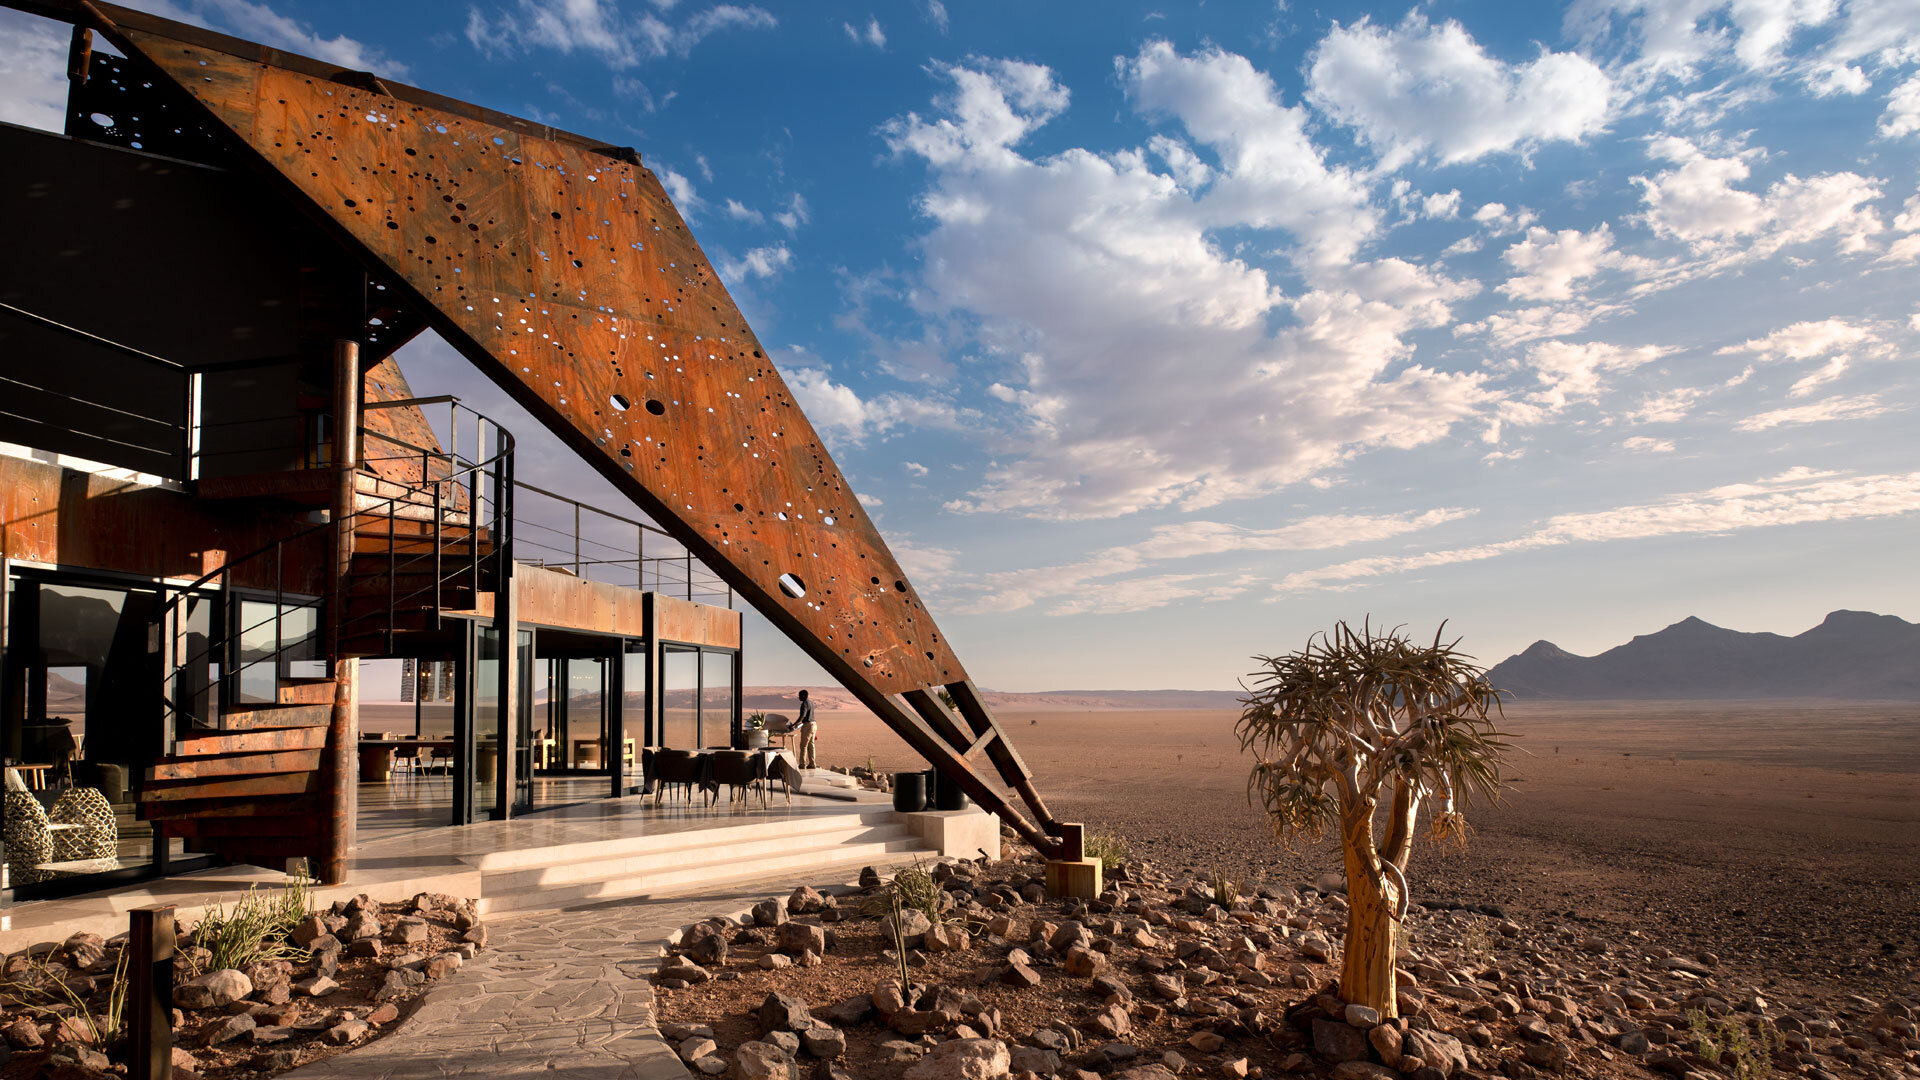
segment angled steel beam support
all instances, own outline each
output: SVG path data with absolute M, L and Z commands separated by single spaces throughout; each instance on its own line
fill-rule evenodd
M 10 0 L 10 6 L 87 26 L 193 102 L 210 132 L 358 258 L 440 335 L 640 507 L 933 764 L 1045 854 L 1059 852 L 1061 831 L 962 666 L 653 173 L 631 151 L 393 82 L 109 4 L 78 0 Z M 1031 824 L 962 756 L 988 736 L 986 756 L 1035 817 Z M 971 735 L 941 709 L 929 714 L 920 696 L 939 685 L 952 692 Z

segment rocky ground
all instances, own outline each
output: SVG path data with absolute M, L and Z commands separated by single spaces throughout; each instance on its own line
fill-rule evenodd
M 1045 900 L 1037 858 L 933 867 L 941 892 L 941 922 L 911 913 L 903 918 L 911 986 L 903 993 L 889 916 L 862 913 L 864 895 L 824 896 L 808 888 L 759 904 L 745 925 L 720 917 L 684 928 L 657 977 L 661 1028 L 694 1074 L 794 1080 L 802 1077 L 925 1080 L 1327 1076 L 1343 1080 L 1473 1080 L 1478 1077 L 1758 1077 L 1774 1071 L 1808 1076 L 1920 1077 L 1914 992 L 1823 1000 L 1777 995 L 1724 970 L 1712 953 L 1674 949 L 1638 931 L 1599 933 L 1579 921 L 1510 919 L 1498 906 L 1413 905 L 1399 959 L 1398 1018 L 1386 1019 L 1335 994 L 1346 909 L 1336 878 L 1308 886 L 1270 884 L 1231 900 L 1205 881 L 1158 872 L 1144 863 L 1114 874 L 1096 901 Z M 869 872 L 862 884 L 874 895 L 881 881 Z
M 471 901 L 425 892 L 403 904 L 378 904 L 361 895 L 296 923 L 272 954 L 238 968 L 210 970 L 212 953 L 195 942 L 194 932 L 180 931 L 174 969 L 173 1074 L 176 1080 L 236 1080 L 273 1075 L 367 1043 L 395 1025 L 430 983 L 450 974 L 486 944 L 488 930 L 475 916 Z M 45 943 L 6 958 L 0 988 L 0 1078 L 12 1080 L 101 1080 L 124 1072 L 128 1045 L 108 1024 L 126 935 L 110 939 L 77 933 L 62 943 Z

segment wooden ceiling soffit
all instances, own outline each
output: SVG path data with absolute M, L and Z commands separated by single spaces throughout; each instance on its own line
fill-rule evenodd
M 636 154 L 472 105 L 115 6 L 79 2 L 14 4 L 93 27 L 188 92 L 267 177 L 300 196 L 384 277 L 413 293 L 436 330 L 662 525 L 883 719 L 977 796 L 986 786 L 894 696 L 938 686 L 970 688 L 970 679 L 658 181 Z M 1013 813 L 1011 823 L 1044 851 L 1056 845 Z M 971 693 L 963 695 L 971 724 L 993 723 Z M 1025 795 L 1032 785 L 1022 766 L 1001 778 Z M 1059 831 L 1044 806 L 1029 798 L 1042 831 Z

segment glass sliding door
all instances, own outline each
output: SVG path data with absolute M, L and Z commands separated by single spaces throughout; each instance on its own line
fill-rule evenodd
M 561 748 L 566 768 L 572 771 L 601 771 L 607 769 L 606 738 L 606 689 L 608 660 L 576 657 L 561 661 L 566 691 L 564 702 L 563 744 Z
M 662 706 L 662 727 L 660 745 L 675 749 L 698 749 L 703 745 L 699 711 L 700 660 L 697 648 L 667 645 L 661 648 L 662 664 L 660 691 Z
M 67 895 L 154 871 L 156 853 L 151 825 L 139 818 L 138 789 L 169 738 L 161 709 L 162 673 L 150 629 L 159 601 L 158 589 L 59 576 L 22 575 L 9 582 L 4 714 L 0 726 L 0 748 L 4 748 L 6 843 L 0 857 L 4 881 L 21 900 Z M 207 624 L 202 612 L 197 643 L 204 647 Z
M 620 705 L 620 778 L 619 790 L 623 793 L 637 792 L 643 784 L 640 749 L 648 745 L 647 712 L 649 697 L 647 651 L 644 642 L 629 642 L 622 658 L 622 689 Z
M 503 712 L 500 700 L 500 682 L 502 673 L 501 634 L 494 627 L 475 625 L 470 699 L 472 703 L 471 809 L 469 820 L 485 820 L 496 816 L 500 767 L 500 749 L 503 744 Z
M 734 672 L 737 655 L 731 652 L 703 650 L 701 654 L 702 683 L 701 694 L 701 725 L 703 737 L 712 745 L 733 745 L 735 737 L 735 711 Z

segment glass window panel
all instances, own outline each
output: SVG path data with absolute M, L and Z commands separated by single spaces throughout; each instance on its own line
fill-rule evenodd
M 697 749 L 700 745 L 698 702 L 699 655 L 697 650 L 665 647 L 662 652 L 664 669 L 661 680 L 663 723 L 661 745 L 678 749 Z
M 706 743 L 716 746 L 731 745 L 734 715 L 733 673 L 736 657 L 734 653 L 706 651 L 702 653 L 701 734 Z
M 628 651 L 623 658 L 623 698 L 621 706 L 622 728 L 621 757 L 624 787 L 637 788 L 642 782 L 640 749 L 646 745 L 647 656 L 644 651 Z
M 472 784 L 472 804 L 476 818 L 492 813 L 495 806 L 502 732 L 499 687 L 501 671 L 500 632 L 493 627 L 477 628 L 476 659 L 472 692 L 475 745 Z
M 277 700 L 278 678 L 278 633 L 275 617 L 275 604 L 242 599 L 238 606 L 235 700 L 241 703 L 270 704 Z
M 567 661 L 566 745 L 563 749 L 571 768 L 581 770 L 604 770 L 607 766 L 603 717 L 605 661 L 591 658 L 575 658 Z

